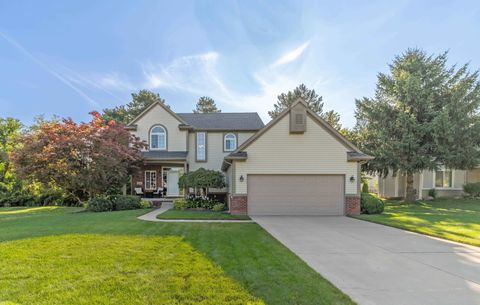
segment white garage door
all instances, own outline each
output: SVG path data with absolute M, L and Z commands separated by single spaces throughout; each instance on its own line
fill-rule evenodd
M 338 175 L 248 175 L 247 179 L 248 183 L 248 215 L 344 215 L 344 176 Z

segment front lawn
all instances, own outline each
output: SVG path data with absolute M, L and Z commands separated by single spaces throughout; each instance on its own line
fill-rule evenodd
M 180 210 L 171 209 L 157 216 L 158 219 L 183 219 L 196 220 L 194 219 L 203 220 L 249 220 L 250 218 L 245 215 L 231 215 L 223 212 L 205 211 Z
M 84 234 L 73 235 L 51 236 L 5 242 L 0 248 L 0 269 L 2 273 L 0 280 L 0 299 L 22 304 L 171 304 L 200 303 L 207 300 L 209 304 L 262 304 L 235 281 L 225 275 L 222 270 L 180 237 L 102 235 Z
M 407 203 L 400 201 L 389 201 L 387 200 L 384 213 L 375 215 L 360 215 L 355 217 L 358 218 L 411 231 L 478 246 L 480 246 L 480 200 L 462 199 L 438 199 L 433 201 L 421 201 L 413 203 Z
M 138 216 L 148 211 L 142 210 L 96 213 L 83 212 L 81 208 L 63 208 L 35 209 L 26 212 L 22 209 L 0 209 L 0 302 L 11 302 L 15 304 L 247 304 L 251 302 L 263 302 L 267 304 L 354 304 L 349 298 L 313 270 L 255 223 L 157 223 L 138 220 Z

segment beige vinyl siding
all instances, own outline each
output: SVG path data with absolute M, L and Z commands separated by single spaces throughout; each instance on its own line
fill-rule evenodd
M 466 171 L 462 170 L 454 170 L 453 175 L 453 188 L 460 189 L 462 189 L 464 184 L 466 183 Z
M 279 121 L 245 149 L 248 154 L 248 160 L 235 162 L 235 193 L 240 194 L 247 194 L 247 181 L 240 182 L 238 178 L 242 175 L 248 179 L 247 174 L 338 174 L 345 175 L 345 188 L 346 194 L 357 194 L 357 185 L 359 177 L 357 177 L 357 162 L 347 162 L 347 153 L 348 149 L 309 116 L 307 116 L 307 131 L 303 134 L 289 134 L 289 116 L 287 115 Z M 355 183 L 350 182 L 350 176 L 355 176 Z
M 430 189 L 434 187 L 433 172 L 431 171 L 423 171 L 423 188 L 426 189 Z
M 379 178 L 382 179 L 382 189 L 380 190 L 381 194 L 381 196 L 387 198 L 394 197 L 396 196 L 395 189 L 396 178 L 392 176 L 392 175 L 390 172 L 388 176 L 384 178 Z
M 188 131 L 181 131 L 178 127 L 181 122 L 165 110 L 161 106 L 157 105 L 144 114 L 136 123 L 137 127 L 136 131 L 132 131 L 132 134 L 138 137 L 149 144 L 149 132 L 152 126 L 159 124 L 164 126 L 167 131 L 167 151 L 186 151 L 187 149 L 186 144 Z
M 226 132 L 206 132 L 207 136 L 207 146 L 206 155 L 207 159 L 206 162 L 196 162 L 195 155 L 195 132 L 191 132 L 188 137 L 189 149 L 188 159 L 190 171 L 196 170 L 202 167 L 208 169 L 216 170 L 220 171 L 225 156 L 231 152 L 223 152 L 223 136 Z M 237 136 L 238 145 L 240 145 L 244 142 L 254 134 L 253 132 L 234 132 Z

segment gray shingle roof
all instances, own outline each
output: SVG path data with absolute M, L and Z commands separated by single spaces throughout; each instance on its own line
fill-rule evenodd
M 215 130 L 258 130 L 264 127 L 264 124 L 257 113 L 202 113 L 198 114 L 194 113 L 177 113 L 177 115 L 190 125 L 196 129 Z
M 142 154 L 142 155 L 145 159 L 150 160 L 186 160 L 187 155 L 187 151 L 145 151 L 140 153 Z

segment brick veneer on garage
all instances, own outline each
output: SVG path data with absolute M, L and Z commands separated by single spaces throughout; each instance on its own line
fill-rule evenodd
M 360 213 L 360 196 L 356 195 L 346 195 L 345 198 L 346 210 L 346 214 L 349 215 L 359 215 Z
M 248 200 L 247 199 L 247 195 L 231 195 L 229 199 L 229 205 L 230 213 L 233 215 L 247 215 L 247 204 Z

